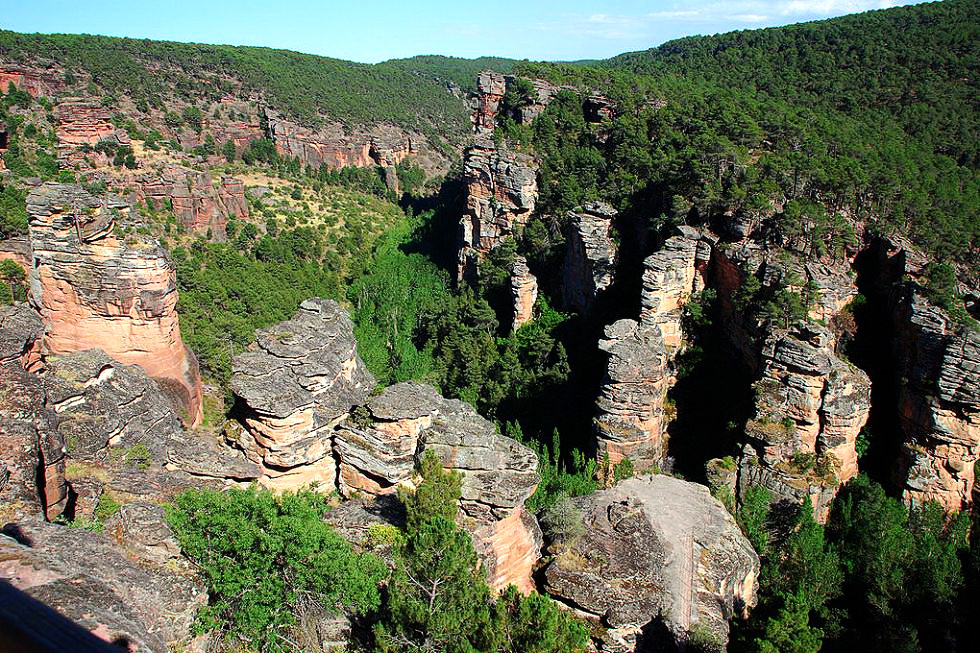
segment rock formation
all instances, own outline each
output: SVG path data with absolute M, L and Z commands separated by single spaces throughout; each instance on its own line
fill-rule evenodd
M 835 355 L 833 335 L 822 327 L 801 324 L 788 332 L 776 332 L 768 339 L 762 353 L 762 376 L 754 385 L 756 401 L 754 418 L 748 422 L 746 430 L 749 442 L 745 447 L 740 467 L 740 491 L 744 492 L 751 485 L 762 485 L 770 490 L 774 499 L 799 503 L 809 496 L 818 520 L 824 521 L 829 513 L 830 504 L 840 486 L 859 473 L 855 445 L 859 434 L 867 420 L 870 408 L 870 381 L 864 372 Z
M 461 217 L 458 250 L 458 280 L 474 273 L 477 260 L 500 244 L 504 239 L 515 234 L 515 229 L 525 224 L 533 213 L 538 196 L 535 164 L 531 156 L 498 149 L 492 140 L 484 139 L 464 151 L 465 214 Z
M 507 84 L 504 75 L 489 70 L 479 73 L 477 80 L 477 94 L 474 102 L 472 118 L 475 132 L 479 135 L 489 135 L 494 131 L 500 104 L 506 91 Z
M 174 165 L 167 165 L 156 175 L 147 175 L 135 184 L 137 200 L 142 200 L 156 210 L 172 207 L 174 215 L 185 228 L 201 234 L 211 231 L 213 237 L 223 238 L 228 219 L 246 219 L 249 214 L 248 203 L 245 197 L 244 183 L 235 177 L 223 176 L 216 188 L 209 172 L 200 172 Z
M 11 86 L 28 93 L 33 97 L 54 96 L 64 87 L 63 76 L 63 71 L 53 67 L 45 68 L 12 64 L 0 64 L 0 92 L 8 93 Z
M 31 597 L 42 602 L 108 642 L 124 642 L 129 649 L 162 653 L 178 648 L 183 649 L 191 640 L 191 627 L 197 610 L 207 603 L 207 594 L 203 584 L 186 562 L 171 561 L 169 568 L 155 567 L 130 560 L 103 535 L 52 524 L 23 522 L 8 525 L 0 536 L 0 576 Z
M 412 139 L 398 128 L 387 126 L 378 126 L 369 133 L 350 134 L 335 126 L 315 131 L 289 121 L 274 111 L 266 109 L 266 114 L 269 134 L 280 156 L 297 159 L 306 167 L 317 170 L 324 166 L 328 169 L 335 170 L 348 167 L 369 168 L 378 166 L 389 170 L 408 157 L 413 151 Z
M 536 521 L 522 506 L 535 490 L 539 481 L 536 455 L 526 447 L 498 434 L 494 426 L 461 401 L 443 399 L 430 385 L 407 382 L 388 387 L 381 395 L 369 399 L 360 415 L 356 412 L 336 433 L 335 446 L 340 468 L 339 485 L 341 492 L 348 496 L 356 492 L 377 495 L 392 494 L 400 485 L 414 487 L 414 465 L 425 451 L 434 451 L 447 469 L 458 471 L 463 477 L 461 508 L 464 526 L 473 533 L 475 545 L 487 570 L 491 586 L 501 589 L 513 583 L 526 593 L 532 589 L 531 571 L 540 556 L 541 537 Z
M 675 354 L 681 346 L 683 338 L 682 324 L 683 308 L 693 293 L 703 289 L 705 284 L 705 271 L 711 256 L 711 246 L 697 231 L 689 227 L 678 227 L 679 234 L 666 240 L 662 248 L 645 259 L 644 266 L 640 321 L 645 325 L 659 327 L 664 343 L 671 355 Z
M 644 327 L 634 320 L 620 320 L 605 328 L 605 339 L 600 341 L 599 348 L 608 354 L 609 358 L 597 401 L 597 415 L 595 422 L 598 458 L 603 461 L 607 455 L 610 465 L 616 465 L 627 456 L 638 470 L 644 470 L 661 462 L 665 452 L 665 430 L 664 401 L 669 385 L 666 352 L 658 327 Z
M 951 512 L 970 505 L 975 482 L 975 466 L 980 458 L 980 333 L 968 326 L 957 324 L 945 313 L 909 289 L 896 306 L 896 352 L 899 373 L 904 381 L 899 388 L 900 425 L 905 439 L 905 458 L 902 470 L 905 500 L 914 505 L 935 500 Z
M 517 255 L 511 270 L 511 287 L 513 302 L 513 313 L 512 330 L 515 331 L 532 320 L 534 316 L 534 308 L 538 294 L 538 285 L 536 277 L 529 270 L 526 259 Z
M 177 295 L 174 266 L 156 240 L 136 235 L 120 238 L 113 227 L 127 214 L 128 206 L 116 197 L 96 198 L 77 186 L 48 183 L 34 189 L 27 198 L 31 242 L 35 264 L 31 274 L 31 302 L 39 311 L 45 326 L 44 348 L 51 355 L 98 348 L 122 363 L 139 365 L 165 389 L 180 409 L 182 419 L 191 426 L 201 422 L 201 388 L 197 359 L 182 342 L 176 309 Z
M 573 506 L 582 513 L 583 534 L 576 538 L 561 537 L 549 547 L 554 556 L 544 571 L 544 590 L 555 599 L 568 605 L 577 614 L 607 628 L 602 638 L 619 650 L 654 650 L 652 646 L 674 643 L 656 641 L 656 626 L 666 627 L 672 639 L 681 644 L 696 625 L 724 642 L 727 638 L 729 618 L 745 616 L 749 608 L 755 605 L 759 559 L 727 510 L 701 485 L 659 475 L 632 478 L 587 497 L 572 499 Z
M 85 165 L 90 163 L 96 166 L 106 166 L 110 161 L 106 154 L 92 149 L 103 141 L 109 141 L 117 145 L 129 145 L 129 135 L 123 130 L 118 130 L 110 121 L 112 114 L 98 99 L 82 98 L 67 98 L 58 103 L 56 110 L 58 125 L 56 131 L 59 157 L 66 165 Z
M 33 373 L 42 367 L 39 354 L 43 325 L 33 310 L 25 306 L 0 306 L 0 507 L 0 518 L 6 520 L 11 518 L 34 517 L 40 511 L 52 519 L 63 511 L 68 494 L 65 479 L 64 442 L 55 428 L 56 414 L 44 406 L 44 392 L 39 378 Z
M 571 228 L 562 273 L 562 292 L 564 304 L 568 307 L 582 313 L 588 312 L 597 296 L 612 284 L 614 279 L 618 247 L 613 238 L 613 229 L 616 212 L 610 205 L 600 202 L 595 202 L 569 213 Z
M 234 359 L 231 386 L 238 399 L 238 408 L 245 427 L 233 436 L 250 459 L 263 468 L 262 484 L 278 489 L 294 489 L 316 482 L 329 489 L 336 485 L 337 469 L 332 453 L 332 429 L 346 418 L 354 405 L 364 403 L 374 386 L 374 380 L 357 354 L 352 322 L 333 300 L 306 300 L 291 320 L 257 332 L 256 341 L 249 350 Z

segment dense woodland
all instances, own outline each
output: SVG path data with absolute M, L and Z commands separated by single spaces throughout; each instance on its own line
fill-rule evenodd
M 50 57 L 72 74 L 98 79 L 102 90 L 162 106 L 172 94 L 219 97 L 234 88 L 221 71 L 233 71 L 245 94 L 255 90 L 296 119 L 313 124 L 329 118 L 354 125 L 385 121 L 450 136 L 466 130 L 466 111 L 445 83 L 471 90 L 476 72 L 490 67 L 571 85 L 530 125 L 517 125 L 507 112 L 528 100 L 529 87 L 507 95 L 496 138 L 539 159 L 540 215 L 484 263 L 475 284 L 454 288 L 450 280 L 454 228 L 460 214 L 460 168 L 454 167 L 436 192 L 423 188 L 418 170 L 402 167 L 403 197 L 390 197 L 375 171 L 342 174 L 302 169 L 297 162 L 281 160 L 268 142 L 255 143 L 238 164 L 286 179 L 303 199 L 332 188 L 376 211 L 339 235 L 314 224 L 281 221 L 254 204 L 257 223 L 230 224 L 227 244 L 177 237 L 159 226 L 177 264 L 182 329 L 208 380 L 227 393 L 231 359 L 253 339 L 255 330 L 285 320 L 308 296 L 335 297 L 351 309 L 360 354 L 380 385 L 420 379 L 472 404 L 504 433 L 538 450 L 542 483 L 529 502 L 550 538 L 568 529 L 566 500 L 633 473 L 626 465 L 612 471 L 585 457 L 599 368 L 594 349 L 598 324 L 558 310 L 556 273 L 566 235 L 566 211 L 591 200 L 609 200 L 621 213 L 620 228 L 657 242 L 677 224 L 714 225 L 726 215 L 745 214 L 762 218 L 768 243 L 804 259 L 836 259 L 858 242 L 855 223 L 875 232 L 907 236 L 937 262 L 934 298 L 969 321 L 955 290 L 956 280 L 977 282 L 980 212 L 977 1 L 951 0 L 790 27 L 685 39 L 590 65 L 535 64 L 499 59 L 420 57 L 368 66 L 275 50 L 191 45 L 84 36 L 28 36 L 0 31 L 0 55 L 10 58 Z M 583 650 L 587 631 L 539 595 L 491 597 L 467 535 L 452 522 L 460 482 L 427 459 L 419 492 L 400 496 L 406 526 L 373 533 L 374 552 L 358 553 L 320 520 L 329 505 L 312 492 L 276 497 L 260 490 L 184 494 L 168 514 L 183 549 L 205 572 L 212 600 L 199 619 L 199 629 L 259 642 L 263 651 L 291 650 L 281 639 L 321 603 L 341 604 L 375 624 L 360 636 L 381 651 L 413 650 L 546 652 Z M 933 505 L 910 510 L 889 493 L 888 480 L 869 473 L 854 480 L 839 494 L 826 527 L 814 522 L 810 508 L 771 512 L 765 491 L 751 493 L 732 511 L 763 560 L 760 606 L 733 633 L 730 651 L 814 653 L 818 651 L 970 651 L 979 646 L 969 611 L 980 585 L 980 526 L 971 514 L 949 518 Z M 715 309 L 707 295 L 689 307 L 688 335 L 694 345 L 679 369 L 679 391 L 714 380 L 730 402 L 693 426 L 721 434 L 714 455 L 731 455 L 748 399 L 728 390 L 712 365 Z M 4 160 L 15 175 L 58 178 L 50 135 L 4 113 L 13 141 Z M 506 316 L 508 266 L 516 252 L 525 255 L 543 283 L 534 321 L 512 333 Z M 26 231 L 23 187 L 7 183 L 0 193 L 0 237 Z M 758 299 L 746 291 L 743 309 L 774 321 L 804 314 L 790 293 Z M 583 112 L 582 94 L 599 91 L 615 101 L 621 111 L 600 133 Z M 434 609 L 419 596 L 414 578 L 446 578 L 447 589 Z M 166 88 L 145 66 L 164 60 L 178 69 Z M 24 284 L 9 270 L 0 286 L 0 300 L 14 299 Z M 673 472 L 701 482 L 703 459 L 687 467 L 680 452 Z M 395 557 L 395 570 L 383 592 L 377 586 L 385 571 L 375 555 Z M 609 306 L 603 322 L 635 313 L 633 303 Z M 3 110 L 31 101 L 13 92 L 4 101 Z M 242 599 L 245 586 L 261 588 L 255 600 Z

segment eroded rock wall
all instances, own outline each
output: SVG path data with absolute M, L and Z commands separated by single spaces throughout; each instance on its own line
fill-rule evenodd
M 156 210 L 172 209 L 175 217 L 186 228 L 201 235 L 211 230 L 213 238 L 223 239 L 229 219 L 245 220 L 250 214 L 242 180 L 229 176 L 222 176 L 216 185 L 208 171 L 201 172 L 174 165 L 166 165 L 156 174 L 143 174 L 131 184 L 135 188 L 137 201 L 143 201 Z
M 196 426 L 202 417 L 200 376 L 196 358 L 181 340 L 177 304 L 175 267 L 157 242 L 147 237 L 133 235 L 122 239 L 114 229 L 129 207 L 117 197 L 96 198 L 78 186 L 47 183 L 33 190 L 27 198 L 30 235 L 35 264 L 31 274 L 31 303 L 37 308 L 45 325 L 44 348 L 48 354 L 60 354 L 89 349 L 100 349 L 119 362 L 139 365 L 167 391 L 181 411 L 183 422 Z
M 466 149 L 464 156 L 465 211 L 461 219 L 458 246 L 458 281 L 475 273 L 477 261 L 527 222 L 533 213 L 538 195 L 536 175 L 537 167 L 532 157 L 498 148 L 492 140 L 485 139 Z
M 614 224 L 617 213 L 610 205 L 596 201 L 569 213 L 571 227 L 562 272 L 562 295 L 565 306 L 581 313 L 587 313 L 599 295 L 614 282 L 619 245 L 613 240 Z
M 516 331 L 522 326 L 530 322 L 534 317 L 534 308 L 538 295 L 538 283 L 536 277 L 530 272 L 526 259 L 517 255 L 511 270 L 511 285 L 513 312 L 512 331 Z

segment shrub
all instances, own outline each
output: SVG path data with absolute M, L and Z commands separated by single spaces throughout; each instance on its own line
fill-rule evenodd
M 373 556 L 357 554 L 322 518 L 327 509 L 325 498 L 310 491 L 279 495 L 253 486 L 247 490 L 232 489 L 225 493 L 192 490 L 177 496 L 176 505 L 167 507 L 167 519 L 179 541 L 182 551 L 198 565 L 209 588 L 209 603 L 198 615 L 197 632 L 217 631 L 230 643 L 252 644 L 264 651 L 283 650 L 299 606 L 314 601 L 329 611 L 351 610 L 356 613 L 374 610 L 380 606 L 379 584 L 387 574 L 382 563 Z

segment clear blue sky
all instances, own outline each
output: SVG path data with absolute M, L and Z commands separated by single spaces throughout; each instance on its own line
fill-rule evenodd
M 497 0 L 477 2 L 470 0 L 264 0 L 0 0 L 0 28 L 29 33 L 84 33 L 193 42 L 269 46 L 365 62 L 374 62 L 419 54 L 442 54 L 466 57 L 492 55 L 539 60 L 566 60 L 608 57 L 622 52 L 643 49 L 683 36 L 782 25 L 904 4 L 901 0 L 732 0 L 724 2 L 705 0 L 667 1 L 635 0 Z

